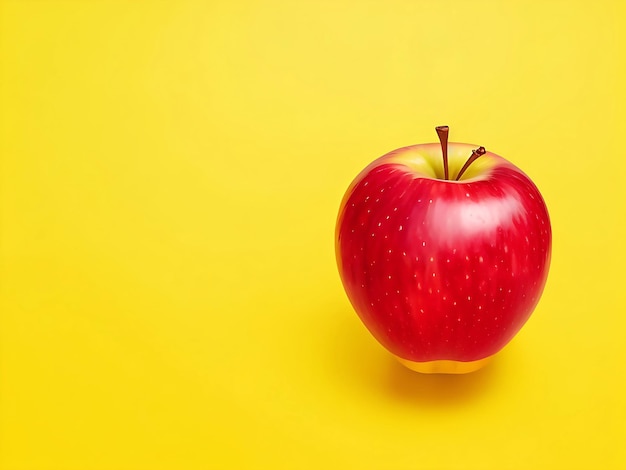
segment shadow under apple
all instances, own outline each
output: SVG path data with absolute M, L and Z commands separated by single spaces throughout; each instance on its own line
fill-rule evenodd
M 410 370 L 390 356 L 385 372 L 385 378 L 382 383 L 385 393 L 394 400 L 418 405 L 433 406 L 451 406 L 465 404 L 488 393 L 498 376 L 499 364 L 499 358 L 495 357 L 491 362 L 478 371 L 465 374 L 423 374 Z
M 330 355 L 331 370 L 338 375 L 338 380 L 347 387 L 353 388 L 355 394 L 374 394 L 380 399 L 415 407 L 448 407 L 461 406 L 485 396 L 495 385 L 498 378 L 502 376 L 502 352 L 480 370 L 466 374 L 422 374 L 411 370 L 402 365 L 376 341 L 361 323 L 356 315 L 349 307 L 337 308 L 334 325 L 329 325 L 331 336 L 327 344 Z

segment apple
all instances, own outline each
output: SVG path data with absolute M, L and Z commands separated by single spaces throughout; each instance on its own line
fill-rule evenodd
M 504 158 L 475 145 L 448 142 L 448 126 L 436 127 L 441 142 L 403 147 L 378 158 L 365 168 L 350 185 L 341 203 L 336 225 L 335 242 L 339 273 L 348 298 L 363 323 L 376 339 L 402 363 L 413 370 L 429 373 L 467 373 L 482 367 L 513 338 L 526 322 L 539 301 L 547 279 L 551 256 L 551 225 L 546 205 L 538 189 L 526 174 Z

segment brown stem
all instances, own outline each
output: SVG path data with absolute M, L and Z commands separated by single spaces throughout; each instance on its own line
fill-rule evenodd
M 485 154 L 486 152 L 485 148 L 481 146 L 477 149 L 473 150 L 471 155 L 467 161 L 465 163 L 459 172 L 456 178 L 456 182 L 460 179 L 463 174 L 472 163 L 481 156 Z
M 448 156 L 448 142 L 449 126 L 438 126 L 435 128 L 441 144 L 443 158 L 444 170 L 444 179 L 449 181 Z

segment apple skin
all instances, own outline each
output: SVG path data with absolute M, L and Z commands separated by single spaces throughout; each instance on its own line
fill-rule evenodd
M 341 204 L 336 226 L 335 245 L 339 273 L 348 298 L 362 321 L 375 338 L 402 362 L 424 363 L 457 361 L 464 362 L 482 361 L 500 351 L 523 326 L 536 306 L 545 286 L 551 257 L 551 224 L 545 203 L 535 184 L 518 168 L 500 156 L 487 152 L 472 164 L 459 181 L 444 180 L 440 144 L 423 144 L 398 149 L 375 160 L 360 173 L 348 188 Z M 450 174 L 452 180 L 476 146 L 451 142 L 448 146 Z

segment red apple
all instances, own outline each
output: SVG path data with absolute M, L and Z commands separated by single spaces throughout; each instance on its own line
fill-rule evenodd
M 538 302 L 546 283 L 551 255 L 551 228 L 547 208 L 535 184 L 518 168 L 500 156 L 469 144 L 447 143 L 448 127 L 440 125 L 437 129 L 441 143 L 416 145 L 398 149 L 375 160 L 360 173 L 348 188 L 341 204 L 336 227 L 336 253 L 339 271 L 347 295 L 358 315 L 374 337 L 406 366 L 422 372 L 463 373 L 478 369 L 506 345 L 527 321 Z

